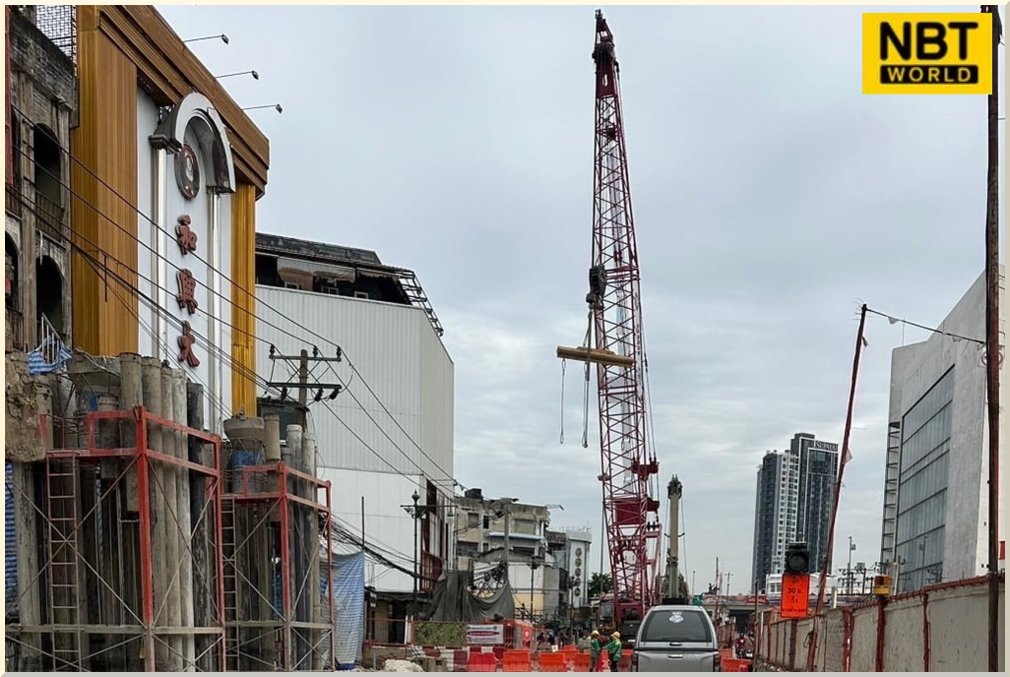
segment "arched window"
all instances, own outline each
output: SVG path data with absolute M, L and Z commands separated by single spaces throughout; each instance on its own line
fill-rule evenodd
M 35 211 L 38 225 L 50 235 L 58 240 L 62 240 L 63 234 L 62 176 L 62 152 L 53 132 L 43 125 L 35 125 L 33 138 L 34 148 Z

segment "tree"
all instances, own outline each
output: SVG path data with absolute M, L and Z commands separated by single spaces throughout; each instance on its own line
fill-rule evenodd
M 612 588 L 612 582 L 610 574 L 593 573 L 591 576 L 588 589 L 590 598 L 596 597 L 611 592 Z

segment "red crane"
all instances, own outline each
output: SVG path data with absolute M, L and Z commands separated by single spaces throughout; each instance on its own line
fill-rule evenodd
M 584 361 L 588 364 L 596 363 L 601 449 L 601 484 L 615 605 L 615 620 L 620 623 L 643 618 L 644 611 L 656 601 L 656 565 L 660 531 L 657 494 L 658 462 L 647 446 L 647 364 L 643 337 L 639 262 L 633 221 L 619 85 L 619 71 L 612 34 L 600 10 L 596 14 L 596 36 L 593 57 L 596 71 L 595 108 L 595 155 L 592 264 L 589 273 L 590 290 L 587 300 L 595 347 L 558 348 L 558 357 Z

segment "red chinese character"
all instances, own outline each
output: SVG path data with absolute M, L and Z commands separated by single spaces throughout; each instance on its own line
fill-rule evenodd
M 191 316 L 195 311 L 199 307 L 195 297 L 196 285 L 196 281 L 189 269 L 180 269 L 177 275 L 178 289 L 177 300 L 180 309 L 186 308 Z
M 193 352 L 193 347 L 196 340 L 190 324 L 185 321 L 182 324 L 182 334 L 178 339 L 178 344 L 180 349 L 180 353 L 178 358 L 180 362 L 184 362 L 193 368 L 199 367 L 200 362 Z
M 198 238 L 195 232 L 191 228 L 191 219 L 189 215 L 183 215 L 178 218 L 178 224 L 176 228 L 177 241 L 183 256 L 189 253 L 196 251 Z

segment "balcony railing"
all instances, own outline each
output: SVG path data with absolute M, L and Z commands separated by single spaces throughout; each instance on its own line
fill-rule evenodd
M 37 227 L 50 237 L 59 242 L 63 241 L 67 235 L 66 228 L 64 224 L 64 210 L 62 206 L 39 191 L 36 191 L 34 208 L 36 219 Z
M 5 183 L 5 211 L 13 216 L 20 217 L 21 215 L 20 182 L 16 178 L 13 182 Z

